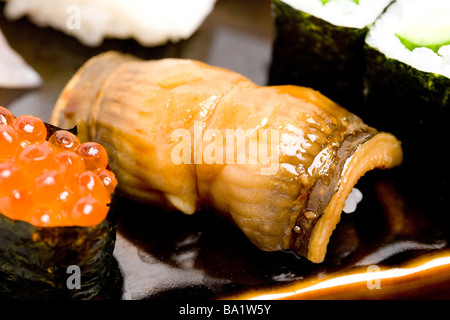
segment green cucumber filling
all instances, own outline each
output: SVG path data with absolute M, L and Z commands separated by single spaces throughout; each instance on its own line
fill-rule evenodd
M 322 3 L 324 5 L 329 2 L 334 0 L 320 0 Z M 350 0 L 354 2 L 358 5 L 359 5 L 359 0 Z
M 396 34 L 396 35 L 404 46 L 411 51 L 416 48 L 425 47 L 430 49 L 437 53 L 441 46 L 450 45 L 450 10 L 445 10 L 443 11 L 435 12 L 430 11 L 424 14 L 418 19 L 411 19 L 409 23 L 405 23 L 401 29 Z

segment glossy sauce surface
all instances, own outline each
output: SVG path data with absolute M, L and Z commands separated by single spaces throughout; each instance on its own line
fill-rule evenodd
M 431 186 L 427 183 L 432 164 L 424 175 L 413 166 L 373 176 L 369 174 L 358 187 L 365 196 L 354 214 L 344 215 L 333 237 L 327 261 L 319 265 L 314 265 L 289 253 L 265 253 L 256 248 L 235 228 L 209 214 L 187 216 L 176 213 L 170 216 L 153 208 L 153 215 L 148 215 L 148 207 L 123 199 L 119 200 L 119 214 L 119 229 L 115 255 L 124 277 L 113 282 L 123 299 L 178 299 L 193 298 L 248 297 L 241 294 L 251 291 L 253 295 L 266 294 L 268 289 L 275 288 L 279 292 L 290 283 L 297 287 L 286 288 L 285 292 L 292 297 L 305 298 L 306 294 L 295 296 L 290 293 L 309 284 L 359 271 L 365 274 L 369 265 L 378 265 L 380 270 L 404 268 L 415 258 L 433 261 L 433 253 L 447 255 L 450 225 L 447 215 L 443 214 L 448 201 L 434 197 L 438 183 Z M 238 71 L 261 85 L 265 85 L 271 50 L 272 28 L 270 1 L 254 0 L 217 0 L 216 9 L 196 35 L 188 41 L 155 48 L 143 48 L 130 41 L 106 41 L 100 48 L 86 48 L 74 40 L 48 28 L 38 28 L 25 19 L 10 23 L 0 12 L 0 26 L 11 43 L 44 78 L 44 87 L 34 91 L 0 89 L 1 103 L 17 113 L 32 113 L 48 120 L 53 104 L 66 83 L 81 64 L 94 55 L 107 50 L 116 49 L 132 53 L 146 59 L 169 57 L 193 58 Z M 404 278 L 392 278 L 392 283 L 397 289 L 405 288 L 409 291 L 388 291 L 389 281 L 381 280 L 381 289 L 370 290 L 363 279 L 358 290 L 343 278 L 338 290 L 310 286 L 309 297 L 316 298 L 408 298 L 450 298 L 449 282 L 445 275 L 450 274 L 450 267 L 443 263 L 437 270 L 423 263 L 423 271 Z M 241 54 L 236 54 L 237 45 Z

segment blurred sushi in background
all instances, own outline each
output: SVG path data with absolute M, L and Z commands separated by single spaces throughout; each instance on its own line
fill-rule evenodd
M 272 0 L 275 23 L 275 37 L 273 45 L 273 54 L 269 80 L 270 84 L 283 84 L 288 83 L 311 87 L 330 97 L 337 102 L 357 113 L 363 99 L 363 84 L 364 60 L 363 45 L 368 29 L 393 0 Z
M 194 33 L 214 7 L 215 0 L 197 0 L 193 1 L 175 0 L 70 0 L 7 0 L 5 8 L 5 14 L 8 19 L 15 20 L 27 15 L 32 22 L 42 27 L 52 27 L 76 38 L 86 46 L 100 46 L 105 38 L 116 38 L 120 39 L 135 38 L 142 46 L 154 46 L 189 38 Z
M 1 29 L 0 30 L 0 88 L 34 88 L 42 85 L 42 77 L 26 62 L 22 56 L 12 49 Z

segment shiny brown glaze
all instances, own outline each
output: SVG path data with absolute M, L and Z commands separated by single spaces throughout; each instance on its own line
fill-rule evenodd
M 328 241 L 339 219 L 346 198 L 357 181 L 365 172 L 377 168 L 388 168 L 401 164 L 402 152 L 399 141 L 393 135 L 379 132 L 363 123 L 361 119 L 312 89 L 295 86 L 260 87 L 237 73 L 192 60 L 170 59 L 144 61 L 109 51 L 88 61 L 66 86 L 55 107 L 51 120 L 54 124 L 65 127 L 77 125 L 81 138 L 100 142 L 108 151 L 111 166 L 119 180 L 121 191 L 132 198 L 173 208 L 189 214 L 201 209 L 208 208 L 233 221 L 256 246 L 265 251 L 292 249 L 315 263 L 324 260 Z M 261 129 L 276 131 L 279 139 L 277 145 L 278 156 L 274 171 L 261 161 L 251 163 L 227 162 L 225 146 L 221 160 L 210 164 L 204 156 L 212 144 L 200 134 L 201 144 L 195 135 L 199 124 L 203 132 L 214 132 L 217 137 L 226 137 L 229 130 L 258 131 L 256 142 L 261 142 Z M 180 141 L 172 139 L 174 131 L 182 129 L 190 134 L 192 151 L 189 163 L 174 163 L 172 152 Z M 199 147 L 201 152 L 197 153 L 194 147 Z M 255 156 L 249 151 L 246 156 Z

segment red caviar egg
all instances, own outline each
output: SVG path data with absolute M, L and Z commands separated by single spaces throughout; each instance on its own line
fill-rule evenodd
M 20 189 L 26 187 L 27 182 L 25 177 L 20 167 L 15 164 L 11 162 L 4 162 L 0 164 L 0 196 L 3 196 L 13 191 L 11 190 Z
M 70 132 L 63 130 L 58 130 L 52 134 L 48 140 L 50 144 L 57 152 L 62 151 L 75 150 L 76 148 L 80 143 L 80 141 L 78 137 Z
M 79 155 L 72 151 L 62 151 L 56 154 L 56 159 L 59 165 L 59 171 L 68 179 L 70 177 L 74 177 L 78 174 L 84 172 L 86 169 L 84 161 Z
M 34 188 L 35 194 L 38 199 L 37 200 L 41 202 L 47 202 L 56 201 L 56 200 L 64 186 L 63 177 L 59 171 L 55 170 L 46 170 L 40 175 L 35 179 L 35 184 Z
M 14 189 L 10 191 L 9 196 L 4 197 L 2 203 L 1 212 L 12 219 L 25 219 L 28 213 L 31 209 L 33 205 L 33 200 L 30 194 L 27 190 Z
M 45 140 L 47 135 L 47 130 L 43 121 L 37 117 L 30 115 L 20 115 L 13 121 L 13 126 L 16 131 L 18 135 L 19 139 L 27 141 L 31 143 L 41 142 Z
M 47 141 L 37 144 L 32 144 L 25 147 L 19 154 L 18 159 L 18 163 L 23 169 L 26 175 L 31 177 L 35 177 L 39 175 L 46 169 L 50 168 L 54 168 L 58 165 L 54 154 L 52 149 Z
M 11 125 L 14 121 L 15 117 L 13 113 L 9 110 L 4 107 L 0 106 L 0 124 L 9 125 Z
M 73 221 L 76 221 L 77 225 L 81 226 L 85 226 L 94 225 L 99 223 L 103 220 L 106 215 L 108 211 L 108 207 L 103 203 L 97 199 L 92 197 L 82 197 L 77 201 L 72 210 L 71 216 Z
M 64 187 L 64 188 L 60 190 L 60 192 L 57 197 L 57 201 L 62 211 L 63 211 L 70 214 L 71 211 L 76 199 L 75 194 L 72 190 L 66 187 Z
M 86 166 L 86 170 L 95 170 L 99 168 L 102 169 L 106 168 L 108 163 L 108 157 L 106 151 L 103 146 L 95 142 L 86 142 L 81 144 L 77 147 L 75 151 L 84 159 Z
M 27 221 L 36 226 L 46 227 L 51 226 L 88 226 L 100 223 L 107 215 L 112 194 L 117 184 L 117 180 L 112 172 L 106 169 L 108 165 L 108 158 L 105 150 L 100 144 L 93 142 L 80 143 L 79 138 L 67 131 L 61 130 L 54 132 L 46 142 L 47 130 L 43 121 L 36 117 L 29 115 L 20 116 L 16 118 L 9 110 L 0 106 L 0 213 L 13 219 Z
M 57 201 L 59 201 L 61 205 L 62 204 L 67 204 L 74 200 L 74 192 L 71 190 L 67 188 L 62 188 L 57 196 Z
M 12 158 L 17 152 L 20 146 L 20 143 L 15 130 L 11 127 L 7 125 L 0 125 L 0 160 L 6 160 Z M 1 118 L 0 116 L 0 121 L 2 121 Z
M 117 179 L 114 174 L 110 170 L 104 169 L 98 169 L 93 172 L 100 178 L 100 180 L 104 186 L 109 196 L 111 196 L 113 193 L 118 183 Z
M 61 221 L 63 217 L 61 216 L 59 208 L 50 206 L 50 205 L 44 203 L 39 205 L 34 206 L 30 211 L 29 215 L 27 216 L 27 220 L 32 224 L 36 226 L 43 227 L 51 226 L 56 225 L 61 225 Z
M 100 179 L 96 174 L 91 171 L 86 171 L 78 175 L 78 183 L 77 188 L 75 192 L 81 197 L 86 196 L 90 196 L 98 199 L 104 202 L 109 202 L 109 197 Z

